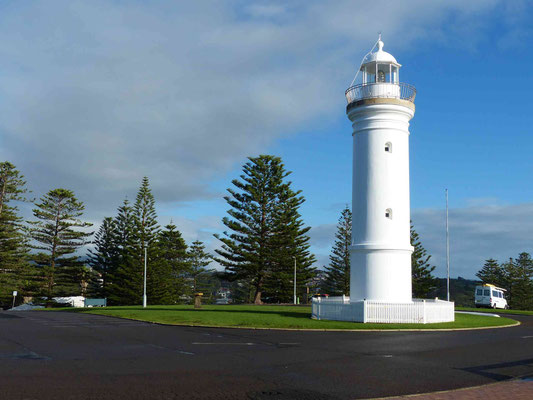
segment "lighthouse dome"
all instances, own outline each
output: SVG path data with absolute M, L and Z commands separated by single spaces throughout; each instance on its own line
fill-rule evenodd
M 383 51 L 384 43 L 379 39 L 377 43 L 378 51 L 367 54 L 363 60 L 363 65 L 365 64 L 377 62 L 388 63 L 399 65 L 397 61 L 394 56 L 387 52 Z

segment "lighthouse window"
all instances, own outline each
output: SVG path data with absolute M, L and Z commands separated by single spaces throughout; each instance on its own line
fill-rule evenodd
M 388 208 L 390 209 L 386 209 L 385 213 L 385 217 L 389 219 L 392 219 L 392 209 Z
M 376 68 L 375 64 L 373 65 L 368 65 L 365 67 L 365 71 L 364 78 L 365 78 L 364 83 L 375 83 L 376 81 Z
M 385 145 L 385 152 L 392 153 L 392 144 L 389 142 L 388 141 Z
M 399 82 L 398 73 L 398 67 L 396 66 L 391 66 L 391 74 L 392 72 L 391 81 L 393 83 L 397 83 Z
M 391 65 L 389 64 L 377 64 L 377 77 L 378 82 L 382 82 L 383 83 L 387 82 L 391 82 L 390 76 L 391 70 Z

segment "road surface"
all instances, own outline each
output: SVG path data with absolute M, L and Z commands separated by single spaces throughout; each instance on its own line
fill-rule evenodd
M 29 311 L 25 312 L 0 312 L 0 399 L 242 399 L 355 399 L 429 392 L 485 384 L 533 374 L 533 317 L 515 316 L 523 325 L 513 328 L 447 332 L 316 332 L 251 330 L 167 326 L 78 313 Z

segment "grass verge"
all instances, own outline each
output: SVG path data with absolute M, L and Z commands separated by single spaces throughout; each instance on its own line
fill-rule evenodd
M 456 311 L 468 311 L 484 313 L 497 313 L 513 315 L 533 315 L 533 311 L 523 310 L 507 310 L 499 309 L 485 308 L 455 307 Z
M 193 306 L 179 305 L 177 306 L 150 306 L 145 309 L 139 306 L 133 306 L 81 309 L 64 309 L 71 311 L 110 316 L 164 324 L 221 327 L 262 328 L 293 329 L 340 330 L 357 330 L 380 329 L 386 330 L 407 329 L 447 329 L 493 327 L 513 325 L 517 322 L 511 319 L 465 314 L 456 314 L 454 322 L 429 324 L 368 324 L 339 321 L 314 320 L 310 318 L 311 307 L 234 305 L 206 305 L 196 311 Z

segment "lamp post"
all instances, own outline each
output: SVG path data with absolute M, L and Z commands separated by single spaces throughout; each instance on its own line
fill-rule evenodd
M 293 256 L 294 262 L 294 302 L 295 306 L 297 304 L 296 289 L 296 266 L 297 266 L 296 262 L 296 258 L 297 257 Z
M 145 249 L 144 260 L 144 276 L 143 295 L 143 308 L 146 308 L 147 306 L 147 296 L 146 292 L 147 280 L 147 247 L 145 242 L 144 251 Z

